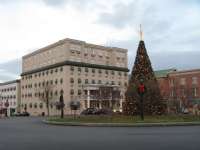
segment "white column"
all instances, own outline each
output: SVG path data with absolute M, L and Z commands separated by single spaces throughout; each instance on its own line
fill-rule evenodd
M 109 100 L 109 108 L 112 108 L 112 100 Z
M 103 101 L 99 100 L 99 108 L 102 109 L 102 102 Z
M 90 90 L 87 90 L 87 108 L 90 108 Z
M 120 109 L 122 109 L 122 98 L 120 98 Z

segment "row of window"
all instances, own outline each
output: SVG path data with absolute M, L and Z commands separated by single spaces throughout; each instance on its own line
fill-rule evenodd
M 180 78 L 179 80 L 179 84 L 182 85 L 186 85 L 186 81 L 192 79 L 192 84 L 194 85 L 198 84 L 198 77 L 194 77 L 190 78 Z M 176 82 L 175 79 L 171 79 L 170 81 L 170 85 L 173 86 L 177 83 Z
M 9 102 L 9 106 L 16 106 L 16 102 L 11 102 L 13 101 Z M 8 102 L 3 102 L 2 105 L 3 106 L 4 106 L 6 105 L 4 104 Z
M 29 107 L 30 108 L 41 108 L 42 109 L 44 105 L 42 104 L 44 103 L 38 103 L 40 104 L 36 103 L 29 103 L 28 107 L 27 104 L 21 104 L 22 109 L 23 108 L 27 108 L 26 109 Z M 51 104 L 50 103 L 50 107 L 53 108 L 53 105 Z
M 109 56 L 97 55 L 93 53 L 94 54 L 90 54 L 91 57 L 98 57 L 100 59 L 104 59 L 102 58 L 109 59 L 111 58 Z M 71 55 L 74 56 L 75 56 L 76 53 L 79 57 L 81 53 L 81 51 L 79 51 L 71 50 Z M 118 60 L 119 62 L 119 60 L 123 61 L 126 59 L 123 57 L 117 57 L 116 60 Z M 88 53 L 84 53 L 84 56 L 87 57 L 90 55 Z
M 90 72 L 94 73 L 98 72 L 100 74 L 104 72 L 106 75 L 110 75 L 108 74 L 114 75 L 118 72 L 118 75 L 121 76 L 122 76 L 122 73 L 124 73 L 124 76 L 127 76 L 127 72 L 125 72 L 110 70 L 105 70 L 92 68 L 88 68 L 86 67 L 83 69 L 80 67 L 71 66 L 70 70 L 72 71 L 76 71 L 75 70 L 77 67 L 77 71 L 80 72 L 83 70 L 87 73 Z
M 34 86 L 35 88 L 39 87 L 43 87 L 42 86 L 44 87 L 46 84 L 46 86 L 55 84 L 56 85 L 57 85 L 59 81 L 61 85 L 62 83 L 63 85 L 63 79 L 61 78 L 60 80 L 56 79 L 55 80 L 55 81 L 52 80 L 40 82 L 39 83 L 35 83 Z M 27 84 L 29 85 L 22 85 L 22 89 L 27 88 L 25 89 L 29 88 L 32 88 L 32 84 Z
M 1 92 L 5 92 L 14 91 L 16 90 L 16 87 L 11 87 L 9 88 L 1 89 Z
M 178 91 L 172 90 L 171 89 L 170 95 L 171 97 L 175 96 L 179 96 L 177 95 L 182 96 L 187 96 L 192 95 L 190 96 L 197 97 L 198 95 L 198 88 L 191 88 L 191 92 L 189 89 L 181 88 L 178 94 Z
M 16 95 L 9 95 L 5 96 L 1 96 L 1 98 L 2 100 L 7 99 L 15 99 L 16 97 Z
M 54 91 L 49 91 L 48 96 L 49 94 L 49 97 L 61 95 L 60 94 L 65 92 L 61 89 L 59 93 L 57 90 L 53 92 Z M 43 92 L 35 92 L 34 95 L 35 97 L 39 97 L 44 98 L 45 95 L 47 95 L 47 92 L 46 94 Z M 33 97 L 32 93 L 27 93 L 29 94 L 22 94 L 22 98 L 28 98 L 31 97 L 29 98 Z
M 32 79 L 34 76 L 36 78 L 42 76 L 46 76 L 44 75 L 49 76 L 47 75 L 51 74 L 55 73 L 53 72 L 58 73 L 58 71 L 62 72 L 63 71 L 63 67 L 59 67 L 61 68 L 57 68 L 44 71 L 37 73 L 33 74 L 35 75 L 30 75 L 24 76 L 23 75 L 22 80 L 27 79 Z
M 91 80 L 91 84 L 102 84 L 102 80 L 94 81 L 96 80 Z M 106 84 L 109 85 L 109 84 L 112 85 L 116 85 L 115 81 L 110 81 L 112 82 L 107 81 Z M 77 83 L 80 84 L 82 83 L 82 80 L 79 78 L 78 77 Z M 85 79 L 84 83 L 85 81 L 85 84 L 90 84 L 89 80 L 87 79 Z M 70 78 L 70 83 L 74 83 L 74 81 L 75 83 L 74 78 Z M 118 85 L 122 85 L 121 80 L 120 82 L 119 80 Z M 125 81 L 124 86 L 127 86 L 127 84 Z

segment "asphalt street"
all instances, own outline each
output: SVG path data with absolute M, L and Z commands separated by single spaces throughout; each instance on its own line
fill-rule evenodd
M 43 124 L 41 121 L 44 118 L 22 117 L 17 118 L 0 119 L 0 150 L 61 150 L 104 150 L 200 150 L 200 126 L 174 127 L 124 127 L 126 128 L 118 127 L 78 127 L 56 126 Z

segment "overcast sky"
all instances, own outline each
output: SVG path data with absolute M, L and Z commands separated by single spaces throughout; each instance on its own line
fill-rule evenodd
M 26 54 L 40 48 L 64 38 L 71 38 L 81 40 L 92 43 L 125 48 L 129 50 L 128 54 L 129 58 L 129 69 L 131 69 L 134 62 L 136 50 L 138 45 L 139 38 L 138 34 L 139 30 L 139 24 L 143 25 L 144 39 L 154 70 L 172 68 L 184 69 L 200 68 L 200 1 L 198 0 L 108 0 L 22 0 L 0 0 L 0 82 L 17 78 L 21 72 L 21 57 Z

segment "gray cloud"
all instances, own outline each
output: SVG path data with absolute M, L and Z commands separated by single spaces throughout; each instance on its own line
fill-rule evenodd
M 8 61 L 10 62 L 1 63 L 0 66 L 0 81 L 6 82 L 4 81 L 14 80 L 20 76 L 21 72 L 21 60 L 19 59 L 15 59 L 17 60 Z
M 46 3 L 45 4 L 52 6 L 59 6 L 63 5 L 68 2 L 70 1 L 68 0 L 42 0 Z
M 97 21 L 99 23 L 108 25 L 118 29 L 122 29 L 128 27 L 132 28 L 134 31 L 138 32 L 140 23 L 143 25 L 144 37 L 148 44 L 151 49 L 155 51 L 163 50 L 164 51 L 195 51 L 199 50 L 200 44 L 199 45 L 200 27 L 200 20 L 199 22 L 200 14 L 200 8 L 199 1 L 193 0 L 189 3 L 188 1 L 176 0 L 163 1 L 155 0 L 150 1 L 142 0 L 135 0 L 128 4 L 119 3 L 113 6 L 113 11 L 108 13 L 109 12 L 102 12 Z M 136 36 L 134 36 L 132 40 L 137 41 Z
M 145 45 L 151 61 L 154 70 L 166 69 L 171 68 L 175 68 L 183 70 L 184 69 L 191 69 L 200 68 L 199 59 L 200 55 L 200 51 L 196 50 L 188 51 L 176 51 L 170 50 L 166 51 L 164 47 L 158 51 L 156 51 L 149 46 L 150 43 L 146 42 L 145 41 Z M 133 66 L 135 59 L 137 48 L 138 48 L 139 40 L 129 40 L 127 41 L 120 41 L 116 42 L 114 41 L 110 44 L 113 46 L 122 47 L 128 49 L 128 68 L 131 70 Z

